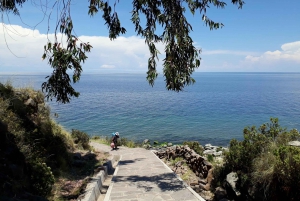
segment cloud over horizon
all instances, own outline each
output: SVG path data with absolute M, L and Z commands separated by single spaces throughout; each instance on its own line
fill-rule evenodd
M 294 42 L 286 43 L 281 46 L 281 50 L 269 51 L 264 52 L 262 55 L 258 56 L 247 55 L 245 59 L 250 62 L 262 62 L 271 63 L 281 61 L 289 61 L 293 62 L 300 63 L 300 41 L 296 41 Z
M 200 56 L 202 57 L 201 66 L 195 71 L 208 72 L 225 72 L 268 71 L 281 71 L 279 72 L 290 71 L 299 72 L 300 56 L 300 41 L 296 41 L 282 44 L 280 50 L 270 50 L 263 53 L 257 53 L 249 51 L 229 50 L 224 49 L 208 50 L 204 48 Z M 88 59 L 83 66 L 84 72 L 106 73 L 111 72 L 115 73 L 130 72 L 137 72 L 146 73 L 149 51 L 144 39 L 136 36 L 124 37 L 122 36 L 112 41 L 108 37 L 100 36 L 79 36 L 80 40 L 90 43 L 93 47 L 91 53 L 87 53 Z M 37 30 L 33 30 L 16 25 L 9 25 L 0 23 L 0 73 L 48 73 L 52 71 L 46 60 L 42 61 L 43 47 L 47 42 L 47 38 L 54 40 L 54 34 L 42 34 Z M 156 45 L 162 54 L 156 68 L 160 73 L 162 70 L 162 62 L 164 50 L 164 45 L 160 43 Z

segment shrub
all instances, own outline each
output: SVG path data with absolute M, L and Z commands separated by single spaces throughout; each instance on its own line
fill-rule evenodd
M 244 141 L 238 141 L 234 139 L 230 141 L 229 151 L 225 155 L 225 163 L 222 172 L 217 180 L 222 181 L 229 172 L 233 171 L 237 172 L 239 178 L 238 183 L 238 188 L 244 197 L 242 199 L 246 200 L 250 199 L 259 200 L 282 200 L 288 198 L 288 200 L 300 200 L 300 194 L 298 190 L 300 187 L 300 174 L 296 171 L 300 169 L 300 148 L 288 146 L 287 143 L 292 140 L 299 138 L 299 133 L 296 129 L 289 131 L 280 127 L 279 123 L 277 118 L 271 118 L 269 123 L 264 124 L 258 129 L 255 127 L 248 127 L 244 129 Z
M 280 146 L 276 151 L 275 153 L 276 157 L 276 162 L 274 170 L 274 175 L 279 182 L 274 184 L 281 184 L 275 187 L 275 189 L 280 191 L 282 194 L 281 198 L 285 198 L 289 200 L 299 200 L 300 198 L 300 191 L 299 193 L 300 185 L 300 176 L 299 172 L 300 166 L 300 148 L 298 147 L 286 146 Z
M 197 153 L 200 155 L 203 155 L 203 152 L 204 150 L 202 146 L 200 146 L 199 142 L 195 141 L 186 141 L 182 143 L 184 144 L 182 145 L 187 145 Z
M 69 133 L 50 118 L 50 110 L 43 102 L 44 98 L 42 93 L 29 88 L 16 90 L 9 84 L 4 85 L 0 83 L 0 125 L 5 125 L 0 134 L 1 143 L 1 160 L 5 161 L 6 167 L 13 167 L 17 165 L 17 169 L 25 176 L 20 180 L 15 180 L 14 175 L 6 168 L 0 166 L 1 172 L 7 176 L 3 182 L 1 179 L 0 191 L 4 190 L 6 195 L 17 197 L 24 189 L 28 192 L 44 196 L 50 192 L 54 181 L 53 173 L 58 173 L 68 167 L 70 162 L 69 151 L 73 149 L 74 144 Z M 40 104 L 39 107 L 26 106 L 23 102 L 30 98 L 36 103 Z M 11 184 L 14 188 L 6 192 L 2 182 Z
M 104 136 L 99 137 L 101 136 L 94 136 L 90 139 L 92 140 L 102 144 L 110 145 L 111 141 L 111 140 L 112 139 L 107 136 L 104 137 Z
M 207 160 L 210 162 L 214 162 L 214 158 L 213 155 L 209 154 L 207 156 Z
M 89 140 L 90 139 L 88 134 L 84 132 L 74 129 L 72 129 L 71 135 L 74 140 L 75 144 L 76 144 L 81 148 L 89 150 L 90 149 Z
M 132 140 L 130 140 L 126 138 L 120 138 L 118 141 L 118 146 L 122 146 L 121 145 L 131 148 L 134 148 L 138 146 L 138 144 L 137 144 Z
M 55 180 L 54 177 L 54 176 L 51 171 L 51 168 L 46 165 L 47 164 L 39 161 L 34 161 L 30 163 L 31 169 L 32 172 L 30 177 L 32 186 L 33 192 L 39 195 L 44 196 L 48 195 L 50 193 Z

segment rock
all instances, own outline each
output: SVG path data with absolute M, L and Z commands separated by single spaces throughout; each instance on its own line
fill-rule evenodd
M 24 104 L 27 106 L 35 107 L 36 105 L 35 101 L 31 98 L 29 98 Z
M 207 201 L 213 201 L 214 199 L 214 194 L 210 191 L 204 191 L 206 190 L 202 191 L 199 193 L 201 197 Z
M 213 153 L 213 156 L 220 156 L 224 153 L 222 151 L 218 151 L 218 152 Z
M 205 150 L 216 150 L 217 148 L 217 146 L 213 146 L 210 144 L 206 144 L 204 147 Z
M 171 143 L 168 143 L 167 146 L 170 147 L 174 144 Z
M 195 184 L 194 189 L 198 194 L 201 190 L 201 187 L 199 185 L 196 185 Z
M 229 190 L 234 192 L 235 196 L 239 197 L 241 194 L 236 188 L 236 184 L 238 180 L 238 176 L 236 172 L 233 172 L 229 173 L 226 177 L 226 184 L 225 184 L 227 188 L 228 190 L 229 188 Z
M 300 141 L 291 141 L 287 143 L 289 144 L 287 145 L 294 146 L 300 147 Z
M 204 184 L 199 184 L 199 188 L 202 190 L 209 191 L 210 189 L 210 185 L 208 184 L 202 185 Z
M 210 149 L 203 151 L 203 154 L 206 155 L 214 155 L 215 154 L 215 150 L 211 150 Z
M 206 185 L 207 184 L 207 180 L 205 179 L 203 179 L 199 178 L 198 181 L 199 185 L 200 184 Z
M 224 198 L 226 198 L 227 194 L 226 190 L 221 187 L 217 187 L 214 193 L 215 195 L 216 200 L 220 200 Z
M 207 179 L 207 183 L 210 184 L 211 184 L 211 183 L 213 180 L 213 168 L 211 168 L 208 172 L 206 179 Z
M 222 148 L 224 152 L 228 152 L 229 150 L 229 148 L 225 147 Z
M 197 180 L 192 180 L 190 183 L 191 186 L 195 186 L 198 185 L 198 182 Z M 200 186 L 198 186 L 198 187 L 199 187 Z
M 212 166 L 213 165 L 209 162 L 205 160 L 204 159 L 203 163 L 206 167 L 207 165 L 207 167 L 209 170 Z
M 145 139 L 143 142 L 143 144 L 147 144 L 151 142 L 150 141 L 149 139 Z

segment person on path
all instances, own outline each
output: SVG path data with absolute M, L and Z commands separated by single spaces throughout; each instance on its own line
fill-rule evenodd
M 114 142 L 114 148 L 112 148 L 117 150 L 118 149 L 117 146 L 117 141 L 119 137 L 119 133 L 117 132 L 113 135 L 112 140 L 113 144 Z

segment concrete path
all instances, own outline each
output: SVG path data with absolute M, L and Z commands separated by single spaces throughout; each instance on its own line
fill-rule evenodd
M 108 152 L 113 155 L 120 155 L 120 160 L 113 176 L 111 184 L 106 195 L 105 200 L 110 201 L 158 201 L 162 200 L 173 201 L 189 201 L 204 200 L 171 171 L 165 164 L 150 151 L 142 148 L 133 148 L 121 147 L 117 150 L 112 151 L 109 146 L 92 142 L 91 144 L 96 150 Z

